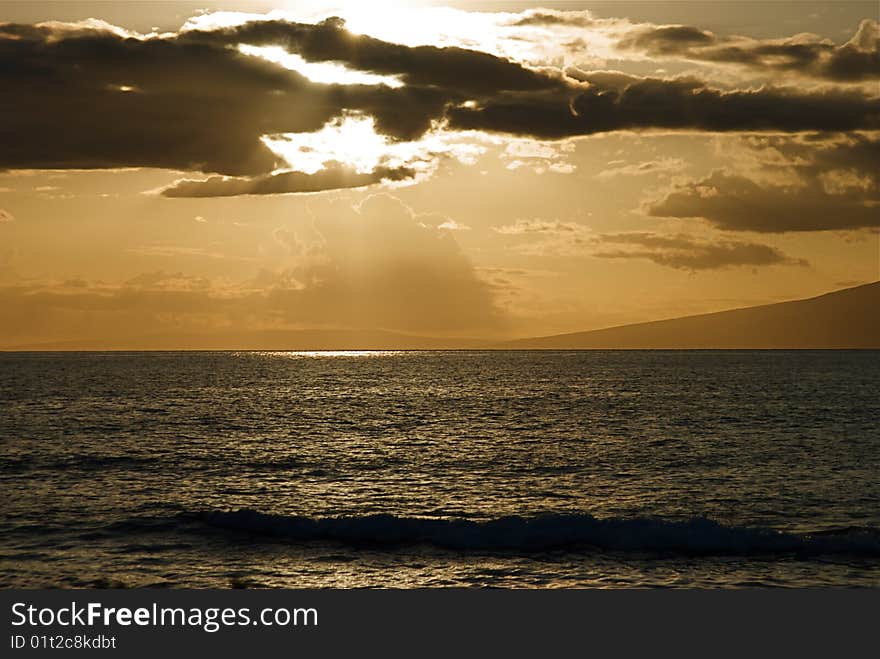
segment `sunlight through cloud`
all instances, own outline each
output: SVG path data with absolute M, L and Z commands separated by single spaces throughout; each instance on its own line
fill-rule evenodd
M 385 85 L 392 88 L 400 88 L 404 83 L 395 76 L 381 75 L 350 69 L 341 64 L 333 62 L 308 62 L 297 54 L 288 52 L 280 46 L 262 47 L 240 44 L 238 48 L 240 52 L 250 56 L 260 57 L 301 74 L 312 82 L 328 84 L 344 84 Z
M 376 132 L 373 117 L 350 113 L 329 122 L 320 130 L 312 133 L 287 133 L 262 137 L 263 143 L 277 155 L 286 161 L 291 169 L 311 174 L 322 170 L 328 162 L 333 161 L 349 165 L 358 173 L 368 173 L 379 166 L 394 167 L 409 167 L 421 173 L 429 173 L 441 156 L 451 157 L 462 162 L 471 162 L 485 151 L 485 147 L 478 142 L 476 136 L 465 142 L 460 135 L 443 131 L 440 127 L 426 134 L 419 140 L 407 142 L 395 142 Z

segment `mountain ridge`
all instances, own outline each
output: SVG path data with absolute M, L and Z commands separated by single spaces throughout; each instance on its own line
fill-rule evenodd
M 546 350 L 727 349 L 880 349 L 880 280 L 870 283 L 834 291 L 809 298 L 578 332 L 503 341 L 420 336 L 383 330 L 261 330 L 196 334 L 160 334 L 118 339 L 81 339 L 1 347 L 0 351 L 102 351 L 247 350 L 287 351 L 296 350 Z
M 514 340 L 504 343 L 510 349 L 833 349 L 880 348 L 880 281 L 865 284 L 803 299 L 586 331 Z

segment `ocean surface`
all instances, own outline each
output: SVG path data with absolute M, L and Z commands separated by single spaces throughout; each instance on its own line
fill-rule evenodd
M 592 352 L 372 352 L 0 353 L 0 587 L 643 587 L 880 586 L 880 351 L 600 351 Z

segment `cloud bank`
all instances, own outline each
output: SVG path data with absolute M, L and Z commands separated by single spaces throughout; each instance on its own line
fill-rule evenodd
M 281 20 L 252 21 L 230 27 L 188 28 L 175 33 L 140 35 L 94 21 L 85 23 L 0 24 L 0 84 L 4 88 L 0 142 L 0 169 L 149 167 L 218 174 L 235 180 L 184 181 L 168 190 L 167 196 L 307 192 L 409 178 L 405 163 L 352 176 L 332 164 L 323 175 L 310 178 L 267 146 L 266 136 L 312 133 L 349 112 L 371 118 L 376 131 L 392 141 L 413 141 L 440 125 L 450 132 L 477 130 L 506 136 L 558 140 L 613 131 L 791 132 L 880 130 L 880 98 L 864 89 L 833 86 L 813 89 L 777 86 L 729 89 L 697 77 L 642 77 L 610 71 L 538 68 L 482 51 L 455 46 L 404 45 L 350 32 L 339 18 L 312 24 Z M 627 34 L 620 49 L 691 58 L 697 52 L 708 60 L 735 59 L 803 63 L 802 69 L 837 80 L 860 80 L 873 74 L 877 48 L 877 23 L 865 21 L 852 41 L 838 47 L 822 42 L 736 45 L 688 26 L 635 26 Z M 258 52 L 270 47 L 306 63 L 330 63 L 343 69 L 388 77 L 396 84 L 323 83 Z M 523 15 L 520 27 L 573 20 L 586 26 L 587 16 L 534 12 Z
M 851 40 L 839 46 L 831 42 L 809 34 L 784 39 L 760 40 L 743 37 L 723 37 L 693 26 L 678 25 L 636 27 L 617 44 L 621 50 L 640 52 L 650 57 L 661 59 L 679 58 L 697 62 L 741 65 L 753 71 L 768 73 L 788 73 L 835 82 L 856 82 L 880 79 L 880 25 L 876 20 L 864 19 Z
M 791 258 L 772 246 L 751 242 L 725 240 L 714 242 L 683 234 L 664 235 L 647 232 L 630 232 L 628 233 L 602 234 L 597 239 L 602 244 L 615 245 L 614 249 L 601 249 L 593 254 L 600 258 L 627 259 L 645 259 L 662 266 L 691 271 L 708 270 L 745 266 L 796 265 L 805 266 L 809 264 L 804 260 Z
M 399 181 L 413 178 L 416 174 L 412 169 L 401 167 L 397 168 L 379 167 L 370 172 L 360 173 L 350 167 L 346 167 L 339 163 L 330 163 L 324 169 L 312 174 L 295 171 L 286 172 L 251 178 L 212 177 L 202 180 L 182 179 L 163 189 L 160 194 L 167 197 L 222 197 L 226 196 L 309 193 L 335 189 L 357 188 L 386 181 Z
M 703 218 L 720 229 L 768 233 L 781 232 L 878 229 L 880 221 L 880 138 L 870 135 L 852 134 L 847 136 L 825 139 L 816 135 L 806 138 L 752 138 L 745 143 L 744 155 L 752 159 L 752 165 L 714 171 L 707 176 L 688 180 L 675 186 L 662 197 L 648 202 L 644 207 L 647 214 L 658 217 Z

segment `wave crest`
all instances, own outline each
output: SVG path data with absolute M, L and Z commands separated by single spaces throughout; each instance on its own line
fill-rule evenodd
M 531 552 L 557 550 L 591 550 L 698 555 L 749 555 L 772 554 L 825 555 L 842 554 L 880 556 L 880 535 L 874 530 L 849 530 L 837 533 L 793 534 L 767 529 L 723 525 L 707 518 L 674 521 L 652 518 L 600 519 L 588 514 L 550 514 L 531 517 L 511 516 L 484 521 L 400 517 L 381 514 L 367 516 L 315 518 L 262 513 L 247 508 L 235 511 L 212 511 L 199 514 L 199 518 L 211 527 L 299 542 L 329 541 L 356 546 L 388 547 L 412 545 L 425 545 L 455 551 L 500 551 Z

